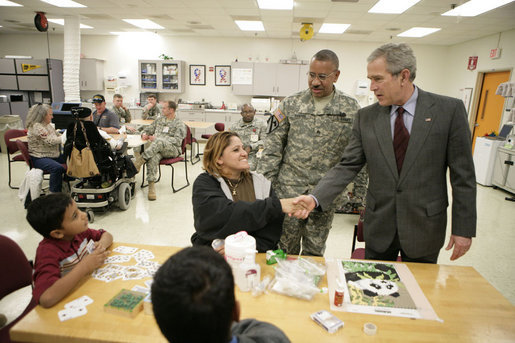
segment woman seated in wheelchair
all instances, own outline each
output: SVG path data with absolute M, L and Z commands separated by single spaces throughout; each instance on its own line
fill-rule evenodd
M 66 141 L 64 145 L 64 155 L 67 160 L 71 154 L 73 147 L 80 151 L 86 147 L 85 133 L 99 171 L 100 175 L 88 178 L 88 183 L 94 187 L 98 187 L 107 188 L 126 172 L 126 177 L 131 177 L 135 175 L 136 171 L 128 156 L 121 156 L 124 152 L 126 145 L 123 144 L 123 136 L 120 140 L 110 139 L 110 143 L 108 143 L 92 120 L 92 114 L 91 109 L 84 107 L 76 107 L 71 109 L 72 114 L 75 118 L 75 122 L 69 124 L 66 133 Z

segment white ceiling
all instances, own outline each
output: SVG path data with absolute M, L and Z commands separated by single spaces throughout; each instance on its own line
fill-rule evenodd
M 84 35 L 103 35 L 115 31 L 144 31 L 122 21 L 122 19 L 150 19 L 164 27 L 164 30 L 155 30 L 160 34 L 182 36 L 288 38 L 299 39 L 299 31 L 302 22 L 310 22 L 314 24 L 314 39 L 323 39 L 349 41 L 384 42 L 391 40 L 412 43 L 440 45 L 452 45 L 515 28 L 515 2 L 475 17 L 449 17 L 440 15 L 451 9 L 451 4 L 463 4 L 466 0 L 422 0 L 402 14 L 372 14 L 367 12 L 378 0 L 295 0 L 294 9 L 285 11 L 263 10 L 258 8 L 256 0 L 75 0 L 88 8 L 59 8 L 38 0 L 11 0 L 25 7 L 0 7 L 0 33 L 20 33 L 37 32 L 34 26 L 34 16 L 37 11 L 44 11 L 48 18 L 62 18 L 67 15 L 79 15 L 82 23 L 95 27 L 81 30 Z M 415 26 L 440 27 L 440 31 L 422 38 L 402 38 L 395 35 Z M 263 20 L 265 32 L 241 32 L 233 20 Z M 318 34 L 319 27 L 324 23 L 343 23 L 352 24 L 344 34 Z M 50 23 L 50 32 L 63 33 L 63 26 Z

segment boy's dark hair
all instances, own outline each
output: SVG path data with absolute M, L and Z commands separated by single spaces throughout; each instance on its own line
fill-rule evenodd
M 209 247 L 200 246 L 186 248 L 169 258 L 159 269 L 155 275 L 151 291 L 153 309 L 156 320 L 163 334 L 170 342 L 177 343 L 187 342 L 192 343 L 200 342 L 225 343 L 230 340 L 230 330 L 235 306 L 234 281 L 231 268 L 222 256 Z
M 62 193 L 55 193 L 40 197 L 39 197 L 32 201 L 28 207 L 26 218 L 30 225 L 39 233 L 46 238 L 50 238 L 50 232 L 57 229 L 60 229 L 63 221 L 66 208 L 72 203 L 72 199 L 68 194 Z

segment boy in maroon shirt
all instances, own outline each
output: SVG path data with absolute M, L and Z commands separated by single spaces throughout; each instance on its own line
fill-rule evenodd
M 85 276 L 92 273 L 95 269 L 101 266 L 109 253 L 106 249 L 112 244 L 113 236 L 103 230 L 88 229 L 88 223 L 87 214 L 79 210 L 76 203 L 68 194 L 60 193 L 55 193 L 32 200 L 27 210 L 27 219 L 31 226 L 44 237 L 37 248 L 35 260 L 35 271 L 33 275 L 34 290 L 33 295 L 36 301 L 43 307 L 51 307 L 64 298 L 79 282 Z M 88 253 L 86 247 L 91 238 L 95 243 L 95 247 L 92 253 Z

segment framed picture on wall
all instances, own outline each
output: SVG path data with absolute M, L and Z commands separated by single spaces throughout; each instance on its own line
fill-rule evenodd
M 229 65 L 215 65 L 215 85 L 218 86 L 230 86 L 231 84 L 231 66 Z
M 204 65 L 190 65 L 190 85 L 206 85 L 206 80 L 205 76 L 206 66 Z

